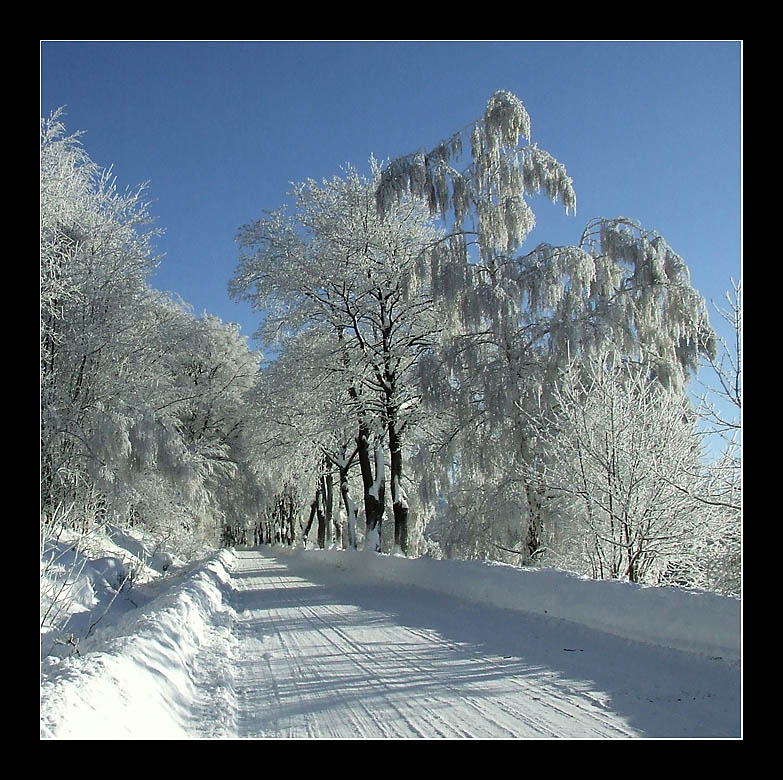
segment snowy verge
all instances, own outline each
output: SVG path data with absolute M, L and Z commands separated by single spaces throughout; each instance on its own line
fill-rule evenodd
M 297 550 L 275 548 L 272 554 L 284 556 L 291 565 L 312 575 L 335 568 L 359 577 L 406 586 L 423 588 L 475 603 L 562 619 L 623 638 L 729 660 L 739 660 L 741 653 L 741 600 L 707 592 L 677 588 L 651 587 L 613 580 L 598 581 L 563 571 L 541 568 L 522 568 L 491 562 L 418 559 L 351 551 Z
M 61 528 L 55 537 L 50 535 L 43 540 L 40 565 L 40 601 L 41 659 L 51 656 L 67 657 L 80 640 L 90 635 L 96 626 L 133 610 L 159 590 L 153 583 L 162 583 L 166 574 L 183 568 L 184 562 L 165 552 L 155 550 L 154 542 L 137 533 L 133 536 L 107 524 L 84 534 Z
M 234 556 L 230 550 L 221 550 L 206 561 L 171 582 L 165 591 L 141 608 L 102 629 L 78 646 L 82 657 L 72 656 L 62 661 L 50 657 L 41 683 L 41 734 L 42 738 L 79 739 L 128 738 L 139 739 L 188 738 L 187 721 L 192 714 L 195 692 L 191 672 L 192 662 L 209 632 L 214 632 L 215 627 L 231 625 L 232 612 L 225 602 L 230 586 L 229 569 Z

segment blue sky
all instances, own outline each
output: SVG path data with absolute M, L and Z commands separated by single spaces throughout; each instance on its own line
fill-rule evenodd
M 690 266 L 693 283 L 708 300 L 719 300 L 741 272 L 741 126 L 742 47 L 736 42 L 63 42 L 41 43 L 41 116 L 64 105 L 67 131 L 85 131 L 81 142 L 93 161 L 105 167 L 112 166 L 121 189 L 147 182 L 153 213 L 165 234 L 156 244 L 164 259 L 151 284 L 178 294 L 195 308 L 239 324 L 249 336 L 258 324 L 258 314 L 228 298 L 227 285 L 237 263 L 236 233 L 240 226 L 285 203 L 289 182 L 332 177 L 349 163 L 364 171 L 371 153 L 381 160 L 429 147 L 480 116 L 491 93 L 506 88 L 522 99 L 532 119 L 532 139 L 565 164 L 577 192 L 577 214 L 569 216 L 543 198 L 531 201 L 539 221 L 526 249 L 541 242 L 577 244 L 584 226 L 594 217 L 628 216 L 659 232 Z

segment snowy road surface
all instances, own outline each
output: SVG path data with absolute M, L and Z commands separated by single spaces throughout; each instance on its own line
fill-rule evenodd
M 188 729 L 193 737 L 378 738 L 540 738 L 735 737 L 740 735 L 739 664 L 623 640 L 559 620 L 473 605 L 433 592 L 383 583 L 359 582 L 348 573 L 314 567 L 299 559 L 250 550 L 236 551 L 228 597 L 234 616 L 230 632 L 222 631 L 214 642 L 205 642 L 194 663 L 197 706 Z
M 221 550 L 207 560 L 130 592 L 127 610 L 101 619 L 95 632 L 64 660 L 46 656 L 41 675 L 41 735 L 57 739 L 413 738 L 741 738 L 740 601 L 709 594 L 588 580 L 563 572 L 518 568 L 481 562 L 413 560 L 370 553 L 268 549 Z

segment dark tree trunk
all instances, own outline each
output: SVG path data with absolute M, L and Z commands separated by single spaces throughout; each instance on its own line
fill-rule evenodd
M 357 520 L 357 508 L 350 496 L 350 490 L 348 480 L 349 468 L 346 464 L 339 467 L 339 479 L 340 491 L 347 520 L 347 537 L 344 541 L 347 548 L 356 549 L 358 545 L 358 541 L 356 536 Z
M 373 473 L 373 466 L 370 451 L 372 435 L 370 427 L 366 422 L 364 405 L 356 385 L 350 385 L 348 389 L 348 394 L 355 407 L 358 417 L 358 431 L 356 439 L 357 448 L 363 484 L 363 493 L 365 509 L 365 522 L 366 538 L 372 535 L 377 535 L 376 551 L 380 551 L 380 545 L 385 499 L 385 490 L 384 481 L 381 474 L 377 486 Z M 343 355 L 344 365 L 347 366 L 351 363 L 348 355 L 345 351 Z M 342 327 L 338 333 L 338 338 L 342 343 L 343 337 Z M 376 469 L 378 465 L 377 454 L 378 442 L 375 446 L 376 456 Z M 350 507 L 346 505 L 348 511 L 350 523 Z
M 320 486 L 317 490 L 314 498 L 310 505 L 310 512 L 307 524 L 303 532 L 303 541 L 306 542 L 308 538 L 314 519 L 318 511 L 319 502 Z
M 318 532 L 318 544 L 320 549 L 325 549 L 327 545 L 327 541 L 331 542 L 331 536 L 327 539 L 327 534 L 331 535 L 333 521 L 333 477 L 326 459 L 324 462 L 325 473 L 321 479 L 321 500 L 322 510 L 318 516 L 319 521 Z
M 358 454 L 363 483 L 367 535 L 377 534 L 376 550 L 380 550 L 380 543 L 385 501 L 385 482 L 382 474 L 378 474 L 377 452 L 382 443 L 376 441 L 376 463 L 375 478 L 370 450 L 370 432 L 368 427 L 361 422 L 357 438 Z
M 528 525 L 526 535 L 526 552 L 525 563 L 535 560 L 537 554 L 542 545 L 543 520 L 542 513 L 542 493 L 533 485 L 527 482 L 525 489 L 528 502 Z
M 408 555 L 409 541 L 409 530 L 408 526 L 409 508 L 406 495 L 402 487 L 403 465 L 402 443 L 395 419 L 389 422 L 389 434 L 392 502 L 394 521 L 394 538 L 395 548 L 399 549 L 404 555 Z
M 324 549 L 325 545 L 325 534 L 326 524 L 322 496 L 320 496 L 321 500 L 317 501 L 316 508 L 316 515 L 318 520 L 317 535 L 317 542 L 319 549 Z

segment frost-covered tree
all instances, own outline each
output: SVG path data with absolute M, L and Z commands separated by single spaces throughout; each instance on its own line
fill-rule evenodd
M 404 456 L 405 439 L 418 422 L 419 399 L 416 377 L 417 361 L 433 346 L 443 318 L 435 303 L 429 284 L 427 253 L 442 237 L 432 226 L 428 209 L 403 196 L 381 216 L 376 209 L 375 195 L 380 173 L 373 161 L 371 178 L 365 179 L 352 170 L 321 185 L 311 180 L 294 189 L 294 214 L 276 212 L 242 229 L 239 238 L 242 254 L 231 288 L 233 295 L 246 298 L 266 316 L 259 332 L 267 343 L 277 340 L 284 347 L 301 334 L 329 342 L 318 354 L 328 357 L 313 374 L 336 375 L 342 387 L 343 404 L 351 409 L 355 422 L 356 457 L 362 477 L 367 535 L 379 545 L 385 498 L 387 461 L 384 442 L 388 444 L 388 466 L 395 531 L 394 544 L 404 552 L 408 549 L 409 509 L 405 487 Z
M 198 503 L 198 522 L 218 532 L 227 525 L 247 524 L 247 518 L 260 511 L 258 482 L 253 475 L 257 471 L 247 429 L 247 398 L 256 381 L 260 356 L 249 348 L 237 325 L 224 323 L 218 318 L 207 315 L 197 319 L 188 311 L 183 311 L 179 333 L 172 330 L 167 334 L 171 344 L 177 346 L 164 359 L 168 381 L 154 409 L 157 419 L 168 419 L 180 438 L 189 461 L 196 467 L 203 500 Z
M 713 442 L 716 438 L 723 444 L 719 455 L 709 468 L 709 488 L 707 493 L 712 504 L 736 515 L 741 512 L 741 489 L 742 381 L 742 320 L 741 283 L 732 281 L 732 290 L 725 295 L 725 305 L 716 307 L 718 315 L 728 327 L 728 336 L 719 338 L 718 355 L 705 357 L 705 370 L 713 379 L 707 383 L 707 392 L 700 398 L 699 413 Z
M 242 399 L 252 381 L 254 358 L 236 329 L 209 317 L 200 320 L 183 304 L 149 286 L 149 277 L 156 263 L 150 240 L 154 234 L 142 190 L 119 194 L 109 173 L 93 164 L 75 136 L 67 136 L 58 115 L 41 122 L 41 506 L 45 527 L 62 517 L 88 528 L 95 520 L 141 523 L 193 550 L 200 545 L 217 543 L 225 504 L 218 495 L 235 470 Z
M 692 536 L 704 521 L 704 505 L 672 483 L 671 475 L 678 475 L 694 484 L 702 456 L 696 416 L 685 394 L 662 386 L 645 367 L 627 363 L 610 364 L 570 365 L 556 386 L 551 404 L 540 427 L 540 442 L 547 452 L 546 465 L 540 476 L 562 520 L 548 531 L 548 539 L 560 564 L 599 579 L 615 578 L 658 585 L 686 566 Z
M 506 91 L 498 91 L 490 98 L 483 116 L 466 132 L 460 131 L 427 152 L 419 152 L 394 160 L 384 168 L 375 194 L 379 212 L 385 213 L 408 194 L 425 201 L 433 214 L 443 217 L 453 216 L 455 232 L 463 230 L 477 241 L 481 263 L 491 272 L 495 263 L 520 247 L 535 224 L 535 218 L 528 202 L 530 196 L 542 192 L 554 201 L 561 200 L 567 212 L 574 211 L 576 203 L 572 182 L 563 165 L 535 144 L 519 142 L 531 139 L 531 119 L 519 98 Z M 461 156 L 466 133 L 469 137 L 472 163 L 460 170 L 455 167 Z M 473 229 L 464 227 L 470 222 Z
M 691 475 L 671 475 L 672 484 L 702 504 L 707 514 L 698 532 L 691 534 L 692 553 L 686 568 L 677 576 L 695 586 L 739 596 L 742 579 L 742 459 L 741 455 L 742 415 L 742 322 L 741 283 L 732 281 L 732 289 L 725 294 L 725 304 L 714 307 L 727 329 L 727 335 L 719 337 L 717 355 L 705 355 L 703 373 L 709 378 L 701 382 L 707 389 L 699 400 L 697 409 L 712 456 L 703 466 L 695 486 Z
M 530 120 L 520 100 L 506 91 L 493 94 L 482 117 L 468 129 L 431 149 L 393 161 L 383 169 L 375 200 L 381 214 L 407 194 L 420 199 L 449 224 L 449 235 L 430 256 L 431 284 L 436 295 L 453 301 L 437 352 L 423 381 L 433 410 L 438 409 L 445 428 L 419 454 L 423 469 L 440 463 L 438 485 L 430 485 L 429 495 L 447 499 L 446 536 L 459 539 L 460 553 L 486 555 L 489 549 L 509 548 L 524 561 L 534 559 L 540 551 L 545 510 L 543 489 L 535 475 L 546 462 L 528 412 L 550 407 L 560 370 L 575 360 L 600 363 L 611 357 L 637 362 L 664 387 L 683 388 L 704 354 L 714 354 L 714 339 L 702 297 L 691 287 L 687 266 L 663 238 L 626 218 L 593 220 L 576 246 L 541 244 L 525 254 L 519 252 L 535 221 L 528 201 L 540 192 L 573 212 L 576 202 L 573 187 L 563 165 L 531 142 Z M 457 168 L 463 146 L 462 134 L 470 137 L 470 157 L 465 167 Z M 479 540 L 465 530 L 468 525 L 490 536 Z M 527 474 L 523 484 L 514 475 Z
M 127 383 L 135 377 L 156 334 L 137 319 L 137 311 L 156 304 L 160 297 L 145 284 L 155 262 L 150 249 L 149 217 L 140 192 L 118 194 L 107 171 L 99 170 L 83 151 L 76 136 L 67 136 L 57 114 L 41 124 L 41 361 L 42 507 L 49 517 L 63 501 L 74 501 L 85 485 L 113 481 L 111 461 L 127 452 L 130 411 L 121 401 Z
M 709 369 L 713 378 L 708 385 L 706 394 L 701 399 L 700 414 L 710 427 L 711 431 L 719 434 L 729 441 L 735 443 L 741 432 L 742 390 L 742 302 L 741 282 L 732 281 L 732 289 L 725 294 L 725 304 L 715 307 L 719 317 L 728 327 L 728 337 L 719 337 L 717 354 L 705 356 L 705 367 Z
M 357 463 L 356 414 L 347 403 L 342 371 L 331 367 L 336 358 L 333 334 L 326 328 L 311 328 L 287 340 L 285 349 L 265 365 L 249 401 L 251 410 L 249 420 L 254 450 L 264 462 L 268 479 L 275 485 L 270 495 L 280 492 L 280 485 L 287 485 L 299 495 L 308 498 L 313 516 L 304 520 L 302 535 L 306 537 L 317 511 L 320 522 L 318 538 L 319 546 L 327 546 L 334 538 L 337 543 L 356 546 L 356 528 L 358 508 L 352 498 L 352 470 Z M 338 508 L 337 492 L 343 508 Z

